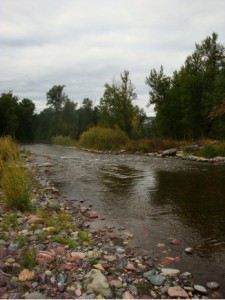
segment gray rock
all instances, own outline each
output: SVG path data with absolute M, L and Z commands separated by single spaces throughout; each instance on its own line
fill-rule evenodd
M 213 290 L 219 288 L 220 285 L 216 282 L 208 282 L 207 285 L 208 288 Z
M 135 297 L 139 296 L 138 295 L 138 291 L 135 285 L 128 285 L 128 289 L 131 294 Z
M 117 253 L 121 254 L 125 252 L 125 251 L 126 250 L 121 247 L 117 247 L 116 250 Z
M 158 275 L 154 275 L 150 277 L 150 281 L 153 285 L 160 286 L 165 282 L 166 278 L 164 276 Z
M 175 149 L 170 149 L 163 151 L 161 155 L 162 157 L 171 156 L 176 156 L 177 150 L 178 149 L 173 148 Z
M 0 245 L 1 245 L 5 246 L 7 243 L 5 240 L 1 239 L 0 240 Z
M 146 271 L 148 272 L 143 273 L 143 277 L 149 280 L 150 280 L 151 277 L 157 274 L 156 270 L 149 270 L 151 271 Z
M 202 293 L 207 294 L 207 291 L 205 287 L 200 285 L 194 285 L 194 289 L 197 291 Z
M 91 271 L 84 276 L 83 284 L 83 288 L 87 291 L 90 291 L 96 294 L 100 294 L 106 298 L 113 298 L 112 290 L 110 289 L 109 284 L 106 278 L 101 272 L 101 271 L 94 269 L 91 270 Z
M 171 268 L 162 268 L 161 271 L 162 271 L 161 275 L 169 276 L 173 276 L 173 277 L 177 276 L 180 272 L 180 270 Z

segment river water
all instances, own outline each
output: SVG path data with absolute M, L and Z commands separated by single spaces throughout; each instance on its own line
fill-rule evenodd
M 174 257 L 178 255 L 182 257 L 181 262 L 173 263 L 168 266 L 191 272 L 198 283 L 204 285 L 209 281 L 216 281 L 221 285 L 221 292 L 225 292 L 225 165 L 218 165 L 192 162 L 174 158 L 161 158 L 124 154 L 116 155 L 91 153 L 75 149 L 44 145 L 32 145 L 25 148 L 35 155 L 35 159 L 38 163 L 51 162 L 54 166 L 50 171 L 49 175 L 52 181 L 59 186 L 71 201 L 84 199 L 86 203 L 93 205 L 94 210 L 100 215 L 120 226 L 125 226 L 134 236 L 132 246 L 139 247 L 155 257 L 170 256 Z M 185 247 L 195 247 L 194 255 L 184 254 Z M 179 239 L 183 242 L 177 246 L 169 245 L 170 239 Z M 162 248 L 158 247 L 158 243 L 163 243 L 168 247 Z

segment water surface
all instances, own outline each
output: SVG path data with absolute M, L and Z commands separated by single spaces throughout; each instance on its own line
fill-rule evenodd
M 60 185 L 67 197 L 72 200 L 83 200 L 92 205 L 97 212 L 108 219 L 113 219 L 119 226 L 123 225 L 134 233 L 133 245 L 146 250 L 149 254 L 161 257 L 181 255 L 182 261 L 170 266 L 191 272 L 201 285 L 209 281 L 216 281 L 220 283 L 222 291 L 225 291 L 225 166 L 211 164 L 191 162 L 173 158 L 159 158 L 124 154 L 118 155 L 97 154 L 61 147 L 42 145 L 34 145 L 25 147 L 35 154 L 35 159 L 39 162 L 51 162 L 55 165 L 50 172 L 51 180 Z M 183 240 L 180 246 L 170 246 L 170 252 L 163 253 L 164 249 L 158 248 L 156 244 L 161 243 L 168 245 L 172 238 Z M 184 249 L 188 246 L 195 247 L 195 252 L 191 256 L 184 253 Z

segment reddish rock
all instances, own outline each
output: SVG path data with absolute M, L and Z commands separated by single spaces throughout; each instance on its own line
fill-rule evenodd
M 58 246 L 55 251 L 56 251 L 56 253 L 60 255 L 61 254 L 65 254 L 66 250 L 64 246 Z
M 175 286 L 173 287 L 169 287 L 168 291 L 168 295 L 172 298 L 189 298 L 189 296 L 187 292 L 179 286 Z
M 182 259 L 182 257 L 180 256 L 176 256 L 174 259 L 175 262 L 180 262 Z
M 33 216 L 27 220 L 26 223 L 31 224 L 44 224 L 45 220 L 42 218 L 40 218 L 36 216 Z
M 96 212 L 90 212 L 88 216 L 91 220 L 92 219 L 98 218 L 98 216 Z
M 122 298 L 123 299 L 134 299 L 134 297 L 127 291 L 123 293 Z
M 61 264 L 60 267 L 61 270 L 70 270 L 74 268 L 74 266 L 70 263 L 63 263 L 65 264 Z
M 170 257 L 164 257 L 160 260 L 163 262 L 173 262 L 176 260 L 174 258 Z
M 80 260 L 84 259 L 86 255 L 84 254 L 86 253 L 80 252 L 71 252 L 69 258 L 68 257 L 69 261 L 75 262 L 79 262 Z
M 128 263 L 126 267 L 126 270 L 132 271 L 136 271 L 136 270 L 135 266 L 131 263 Z
M 36 258 L 36 262 L 39 264 L 44 264 L 55 261 L 55 253 L 48 251 L 39 251 L 37 254 Z
M 182 241 L 177 239 L 174 239 L 170 241 L 170 244 L 175 245 L 180 245 Z

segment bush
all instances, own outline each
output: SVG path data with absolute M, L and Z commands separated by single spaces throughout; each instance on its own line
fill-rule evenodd
M 4 192 L 4 200 L 7 206 L 11 208 L 15 208 L 21 210 L 25 210 L 30 208 L 30 194 L 29 189 L 31 181 L 28 173 L 21 165 L 21 164 L 14 161 L 11 161 L 4 164 L 2 169 L 1 186 Z
M 67 136 L 63 136 L 59 135 L 59 136 L 52 137 L 51 139 L 51 143 L 55 145 L 68 146 L 76 146 L 77 142 L 71 138 Z
M 82 134 L 79 141 L 79 145 L 83 147 L 92 149 L 101 150 L 118 150 L 125 146 L 129 140 L 129 139 L 125 132 L 118 128 L 113 129 L 109 128 L 107 128 L 96 126 L 98 127 L 94 127 L 87 131 Z

